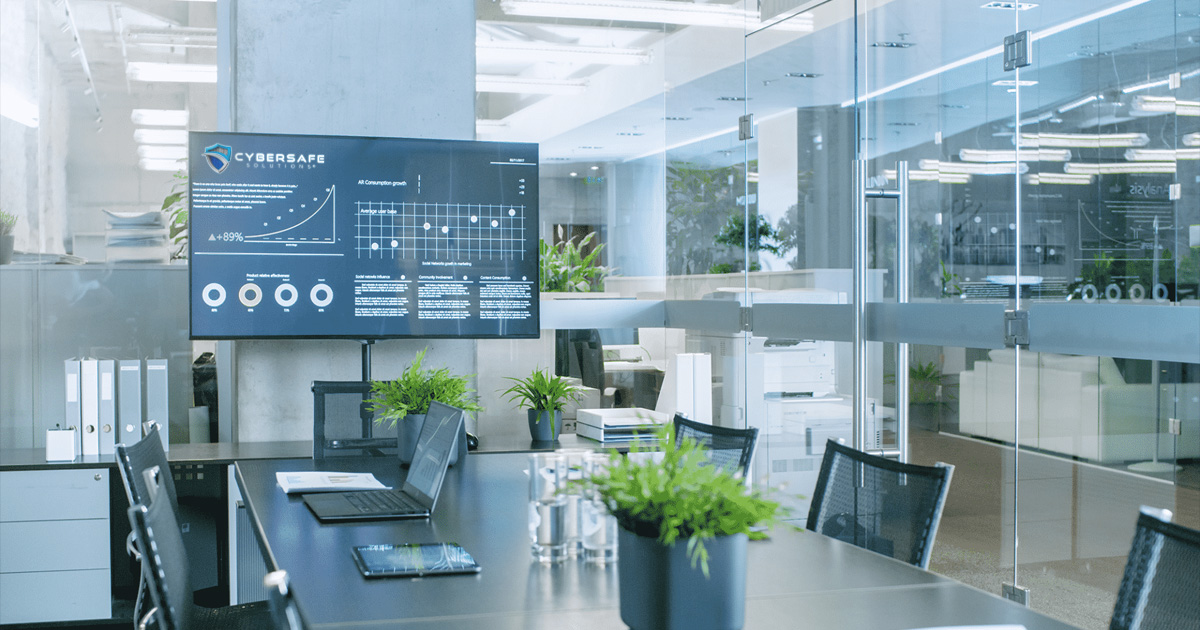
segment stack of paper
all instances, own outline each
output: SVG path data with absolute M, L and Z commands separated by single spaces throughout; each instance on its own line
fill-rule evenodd
M 297 472 L 280 472 L 276 473 L 277 482 L 285 493 L 305 493 L 389 489 L 380 482 L 370 473 L 327 472 L 315 471 L 299 471 Z
M 109 218 L 106 236 L 107 261 L 165 262 L 169 256 L 168 245 L 168 232 L 166 224 L 166 215 L 159 211 L 145 212 L 113 212 L 105 210 Z

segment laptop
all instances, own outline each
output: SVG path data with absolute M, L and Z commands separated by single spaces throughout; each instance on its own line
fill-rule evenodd
M 456 444 L 455 439 L 462 429 L 465 421 L 463 410 L 433 400 L 426 416 L 406 479 L 401 489 L 304 494 L 303 501 L 320 521 L 384 520 L 429 517 L 432 513 Z

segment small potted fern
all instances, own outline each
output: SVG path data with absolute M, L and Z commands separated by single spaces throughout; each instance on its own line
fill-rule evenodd
M 701 446 L 689 438 L 676 446 L 669 424 L 661 426 L 656 436 L 664 451 L 661 459 L 622 457 L 614 453 L 609 466 L 578 483 L 599 498 L 618 522 L 618 581 L 621 619 L 632 628 L 737 630 L 744 621 L 747 539 L 766 537 L 756 527 L 777 522 L 782 506 L 746 486 L 741 478 L 709 464 Z
M 582 388 L 571 383 L 562 377 L 550 374 L 548 370 L 535 370 L 527 377 L 521 378 L 507 377 L 515 383 L 501 394 L 509 397 L 510 402 L 526 408 L 531 436 L 534 441 L 552 441 L 557 439 L 562 427 L 562 412 L 565 404 L 578 400 L 582 393 Z
M 413 361 L 394 381 L 372 381 L 372 398 L 365 401 L 376 414 L 376 423 L 397 426 L 399 456 L 402 463 L 410 463 L 415 450 L 418 437 L 431 401 L 436 400 L 445 404 L 464 409 L 468 414 L 483 411 L 473 390 L 469 388 L 469 381 L 474 375 L 461 376 L 451 373 L 448 368 L 426 369 L 422 366 L 428 348 L 417 353 Z
M 0 264 L 7 264 L 11 262 L 14 250 L 15 240 L 15 236 L 13 233 L 17 220 L 16 216 L 4 211 L 0 211 Z

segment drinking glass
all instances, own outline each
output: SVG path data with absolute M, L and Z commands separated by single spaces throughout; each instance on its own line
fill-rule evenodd
M 563 494 L 566 500 L 566 509 L 564 523 L 567 538 L 566 545 L 567 552 L 570 557 L 576 557 L 581 549 L 580 505 L 583 500 L 582 489 L 578 486 L 572 486 L 568 484 L 567 489 Z M 594 452 L 588 449 L 559 449 L 554 452 L 564 457 L 566 464 L 567 482 L 584 479 L 584 466 L 585 458 Z
M 604 564 L 615 562 L 617 558 L 617 521 L 609 512 L 606 506 L 593 491 L 587 491 L 581 499 L 579 516 L 583 556 L 586 562 Z M 601 471 L 609 465 L 610 456 L 604 453 L 593 452 L 587 454 L 584 459 L 584 475 L 589 477 L 594 474 Z
M 529 456 L 530 497 L 529 510 L 529 531 L 533 556 L 542 563 L 555 563 L 561 562 L 568 557 L 566 524 L 567 498 L 558 491 L 565 487 L 567 479 L 566 457 L 553 453 L 537 453 Z

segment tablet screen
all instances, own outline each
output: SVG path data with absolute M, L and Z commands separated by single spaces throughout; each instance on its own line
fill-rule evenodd
M 416 576 L 447 574 L 474 573 L 480 572 L 480 567 L 466 550 L 455 543 L 431 543 L 427 544 L 389 544 L 358 546 L 353 547 L 353 557 L 363 577 Z

